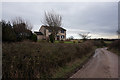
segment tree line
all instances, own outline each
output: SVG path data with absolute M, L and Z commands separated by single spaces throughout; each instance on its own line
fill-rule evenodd
M 10 22 L 11 21 L 6 21 L 4 20 L 0 21 L 0 25 L 2 25 L 2 41 L 5 42 L 13 42 L 27 40 L 37 41 L 37 36 L 36 35 L 32 33 L 31 28 L 32 30 L 32 26 L 26 21 L 20 17 L 19 17 L 15 19 Z
M 13 22 L 8 21 L 8 22 L 4 20 L 0 21 L 0 25 L 2 25 L 2 39 L 3 43 L 5 41 L 13 42 L 14 41 L 22 41 L 27 39 L 35 41 L 37 41 L 37 37 L 36 35 L 32 33 L 31 28 L 32 30 L 32 26 L 27 22 L 20 17 L 17 18 L 12 21 Z M 59 30 L 58 26 L 59 27 L 61 27 L 62 19 L 62 17 L 58 14 L 51 12 L 45 12 L 43 24 L 46 26 L 48 26 L 51 30 L 51 35 L 49 37 L 50 42 L 53 43 L 55 42 L 55 37 L 56 37 Z

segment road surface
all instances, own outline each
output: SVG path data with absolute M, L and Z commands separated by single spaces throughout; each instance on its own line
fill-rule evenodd
M 91 59 L 89 60 L 87 64 L 86 64 L 78 71 L 73 75 L 69 78 L 118 78 L 118 56 L 115 54 L 106 50 L 108 48 L 99 48 L 97 49 L 96 49 L 95 53 Z

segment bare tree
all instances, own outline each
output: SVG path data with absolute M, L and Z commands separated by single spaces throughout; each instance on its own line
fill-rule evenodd
M 58 14 L 57 14 L 54 12 L 45 12 L 44 23 L 42 23 L 46 26 L 50 27 L 51 31 L 51 33 L 54 39 L 55 39 L 55 37 L 57 34 L 61 26 L 62 22 L 62 17 Z
M 45 25 L 52 27 L 60 27 L 61 25 L 62 17 L 58 14 L 57 14 L 54 12 L 45 12 Z
M 81 36 L 83 40 L 86 40 L 90 38 L 92 36 L 89 36 L 89 33 L 91 32 L 86 32 L 88 33 L 82 33 L 78 35 Z
M 21 39 L 25 39 L 30 36 L 31 36 L 32 32 L 31 33 L 32 25 L 20 17 L 18 17 L 14 19 L 13 18 L 12 23 L 14 31 L 17 35 L 17 38 L 21 40 Z
M 25 25 L 24 28 L 30 30 L 32 30 L 33 27 L 30 22 L 26 21 L 20 17 L 16 17 L 16 18 L 12 20 L 12 24 L 13 26 L 16 25 L 17 28 L 18 27 L 20 26 L 17 26 L 19 24 L 24 24 Z

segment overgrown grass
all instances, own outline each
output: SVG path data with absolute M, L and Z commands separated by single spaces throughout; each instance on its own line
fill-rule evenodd
M 84 41 L 82 40 L 67 40 L 65 41 L 55 40 L 55 43 L 82 43 Z M 52 43 L 49 41 L 43 40 L 39 40 L 36 42 L 42 43 L 46 43 L 47 42 Z
M 57 41 L 56 39 L 55 43 L 75 43 L 72 41 Z
M 120 40 L 115 40 L 117 41 L 114 41 L 110 44 L 109 45 L 108 49 L 113 52 L 120 56 Z
M 70 77 L 73 73 L 81 67 L 82 67 L 82 63 L 83 65 L 85 61 L 86 63 L 87 58 L 88 60 L 89 58 L 93 53 L 92 52 L 90 53 L 85 56 L 81 58 L 77 58 L 74 62 L 71 62 L 62 67 L 58 68 L 56 72 L 53 76 L 53 78 L 62 78 L 60 77 L 65 78 L 66 78 Z
M 73 43 L 73 41 L 61 41 L 55 40 L 55 43 Z M 45 40 L 38 40 L 39 43 L 44 43 L 48 41 Z M 49 43 L 51 43 L 50 41 Z
M 90 52 L 94 50 L 93 47 L 94 47 L 93 42 L 88 41 L 83 43 L 77 44 L 65 44 L 57 43 L 59 44 L 53 43 L 55 44 L 49 43 L 43 43 L 27 42 L 9 43 L 3 43 L 3 49 L 2 47 L 3 56 L 2 54 L 3 58 L 2 62 L 3 64 L 3 70 L 2 74 L 3 78 L 38 78 L 49 78 L 55 75 L 55 72 L 57 76 L 57 70 L 61 67 L 63 67 L 64 68 L 68 63 L 73 62 L 77 59 L 82 61 L 82 57 L 83 58 L 89 54 Z M 73 70 L 74 66 L 76 66 L 77 65 L 73 65 L 73 67 L 67 67 L 65 67 L 69 69 L 67 70 L 66 68 L 65 75 L 69 70 Z M 63 74 L 65 69 L 62 70 L 64 71 L 60 74 Z

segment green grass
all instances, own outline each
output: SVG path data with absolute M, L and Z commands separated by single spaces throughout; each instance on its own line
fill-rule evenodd
M 64 41 L 64 43 L 73 43 L 73 41 Z
M 60 42 L 56 40 L 55 43 L 59 43 Z
M 112 41 L 103 41 L 107 44 L 113 43 L 112 42 Z

